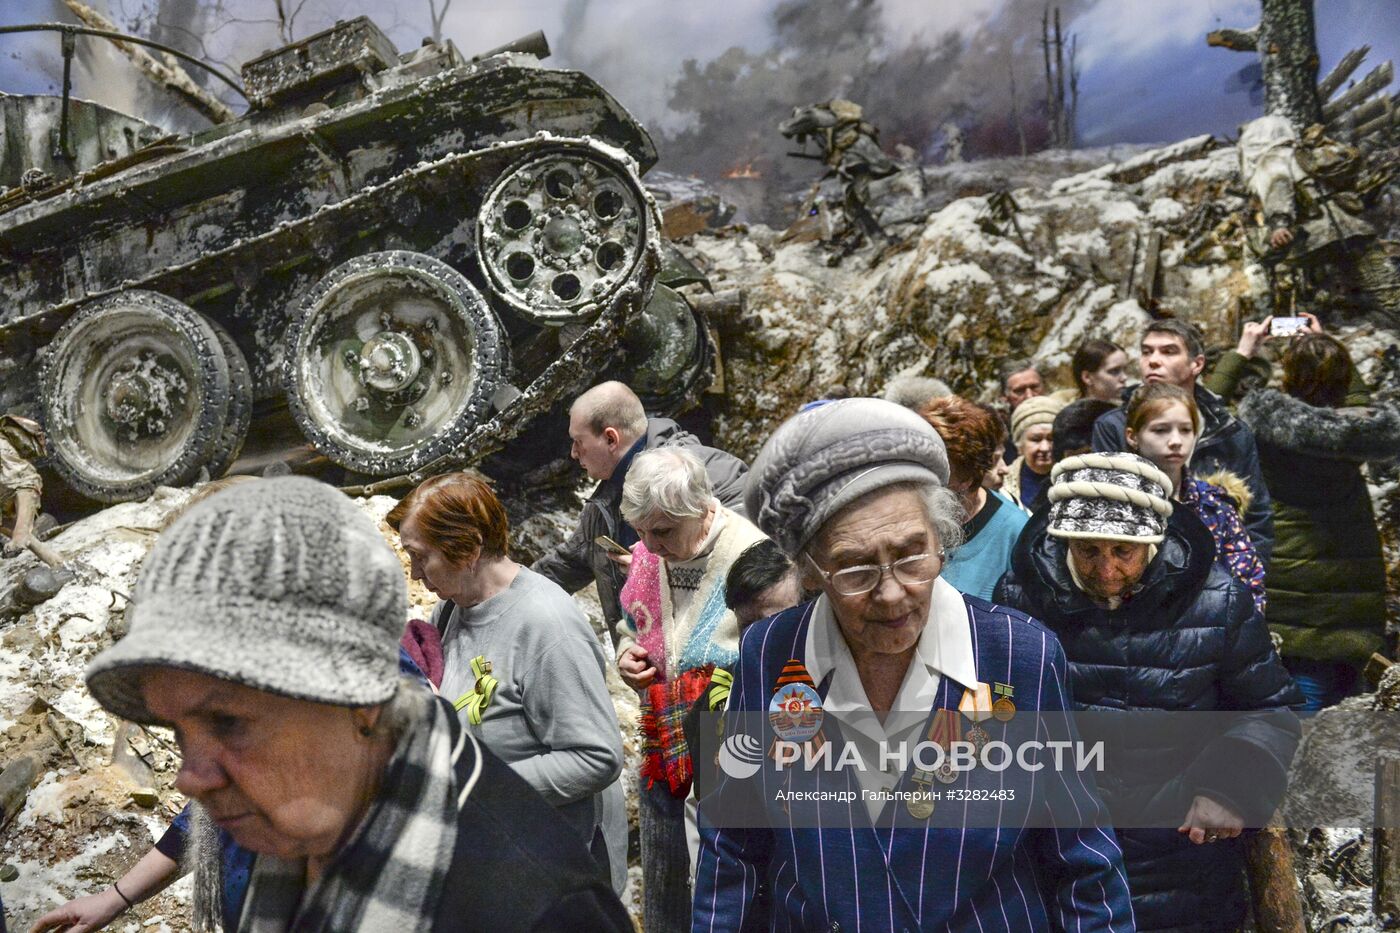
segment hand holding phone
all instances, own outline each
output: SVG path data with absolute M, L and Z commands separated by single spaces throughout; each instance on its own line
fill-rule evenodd
M 613 539 L 606 535 L 599 535 L 594 538 L 594 544 L 613 554 L 630 556 L 630 550 Z
M 1278 337 L 1290 337 L 1296 334 L 1305 333 L 1310 329 L 1310 321 L 1305 317 L 1273 317 L 1270 326 L 1270 335 Z

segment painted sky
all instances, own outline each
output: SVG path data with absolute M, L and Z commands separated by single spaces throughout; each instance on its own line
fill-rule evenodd
M 1257 20 L 1258 0 L 1060 0 L 1079 43 L 1082 72 L 1079 130 L 1082 144 L 1171 141 L 1208 131 L 1225 137 L 1260 110 L 1238 75 L 1254 56 L 1205 47 L 1204 33 L 1223 26 L 1250 26 Z M 688 58 L 702 67 L 736 46 L 752 55 L 784 56 L 774 14 L 784 0 L 515 0 L 511 3 L 452 0 L 443 32 L 469 54 L 542 27 L 557 52 L 550 64 L 587 69 L 663 138 L 693 127 L 695 116 L 672 105 L 672 90 Z M 946 48 L 950 33 L 958 51 L 937 87 L 909 89 L 926 97 L 935 122 L 962 106 L 979 112 L 1007 105 L 1009 72 L 1020 72 L 1022 98 L 1038 91 L 1040 52 L 1035 42 L 1043 0 L 807 0 L 807 8 L 872 6 L 879 18 L 868 47 L 871 70 L 909 45 Z M 231 65 L 278 42 L 269 0 L 105 0 L 112 17 L 148 28 L 156 13 L 178 10 L 199 30 L 207 53 Z M 1371 43 L 1371 64 L 1400 58 L 1400 0 L 1316 0 L 1319 47 L 1324 71 L 1350 48 Z M 412 48 L 429 29 L 428 0 L 304 0 L 295 34 L 304 35 L 337 19 L 370 12 L 403 48 Z M 0 88 L 16 92 L 43 92 L 55 86 L 58 37 L 0 37 Z M 123 67 L 98 53 L 78 73 L 75 92 L 125 109 L 150 112 L 155 106 L 146 87 L 120 77 Z M 64 10 L 58 0 L 2 0 L 0 24 L 60 19 Z M 819 100 L 841 89 L 815 85 L 801 90 Z M 785 62 L 800 75 L 803 61 Z

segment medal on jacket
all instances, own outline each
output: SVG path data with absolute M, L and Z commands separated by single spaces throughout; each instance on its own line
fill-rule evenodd
M 820 730 L 823 718 L 822 700 L 810 675 L 801 661 L 792 658 L 784 667 L 777 681 L 769 705 L 769 720 L 776 737 L 769 754 L 777 760 L 777 742 L 805 743 L 812 740 L 814 750 L 819 748 L 826 742 Z
M 961 741 L 961 719 L 955 710 L 939 709 L 934 712 L 933 722 L 930 727 L 927 738 L 943 750 L 942 760 L 938 768 L 934 769 L 933 775 L 941 783 L 949 784 L 957 781 L 959 774 L 952 766 L 951 755 L 951 747 L 954 742 Z
M 959 704 L 959 711 L 973 723 L 964 738 L 974 746 L 974 751 L 980 754 L 981 749 L 990 741 L 990 734 L 979 724 L 994 715 L 991 697 L 991 689 L 988 684 L 979 682 L 975 688 L 966 688 Z
M 779 677 L 769 705 L 769 720 L 776 735 L 782 740 L 797 743 L 803 743 L 813 738 L 820 730 L 823 717 L 822 702 L 810 675 L 801 661 L 793 659 L 787 663 Z
M 1016 712 L 1016 707 L 1013 701 L 1014 687 L 1008 684 L 995 683 L 992 690 L 998 697 L 992 705 L 992 714 L 1000 722 L 1009 722 L 1014 716 Z
M 912 791 L 906 802 L 907 810 L 912 817 L 919 820 L 928 820 L 932 815 L 935 808 L 935 802 L 932 793 L 931 786 L 935 775 L 929 771 L 916 768 L 911 775 Z
M 466 710 L 469 724 L 481 725 L 484 711 L 489 705 L 500 682 L 492 675 L 492 663 L 479 655 L 471 660 L 470 667 L 477 679 L 473 688 L 455 701 L 453 705 L 458 712 Z

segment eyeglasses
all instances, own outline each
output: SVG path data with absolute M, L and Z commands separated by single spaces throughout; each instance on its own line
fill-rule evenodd
M 936 577 L 944 556 L 941 552 L 937 554 L 924 553 L 903 558 L 887 564 L 858 565 L 833 572 L 826 571 L 809 555 L 805 555 L 812 565 L 839 595 L 850 596 L 860 595 L 873 591 L 878 587 L 886 572 L 890 573 L 896 581 L 905 586 L 914 586 L 928 583 Z

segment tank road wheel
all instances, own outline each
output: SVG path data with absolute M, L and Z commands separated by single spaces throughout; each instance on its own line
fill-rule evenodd
M 365 255 L 349 261 L 327 274 L 306 298 L 300 315 L 288 330 L 285 378 L 291 411 L 304 434 L 329 458 L 352 471 L 378 476 L 411 472 L 452 450 L 490 414 L 490 401 L 500 382 L 501 327 L 481 295 L 464 276 L 441 261 L 414 252 L 392 251 Z
M 225 353 L 211 324 L 183 303 L 158 293 L 134 290 L 120 293 L 82 308 L 60 329 L 49 349 L 40 372 L 44 412 L 55 468 L 76 491 L 98 501 L 113 502 L 144 498 L 158 486 L 190 483 L 211 457 L 223 433 L 229 404 L 230 378 Z
M 634 275 L 652 231 L 645 198 L 633 173 L 626 167 L 593 154 L 564 150 L 522 161 L 501 175 L 486 197 L 477 221 L 477 246 L 481 264 L 496 293 L 534 324 L 560 324 L 587 320 Z
M 229 400 L 223 430 L 214 446 L 208 466 L 210 477 L 217 478 L 223 475 L 237 459 L 243 448 L 251 421 L 254 398 L 251 374 L 246 359 L 237 344 L 224 328 L 216 323 L 209 321 L 222 349 L 229 373 Z

